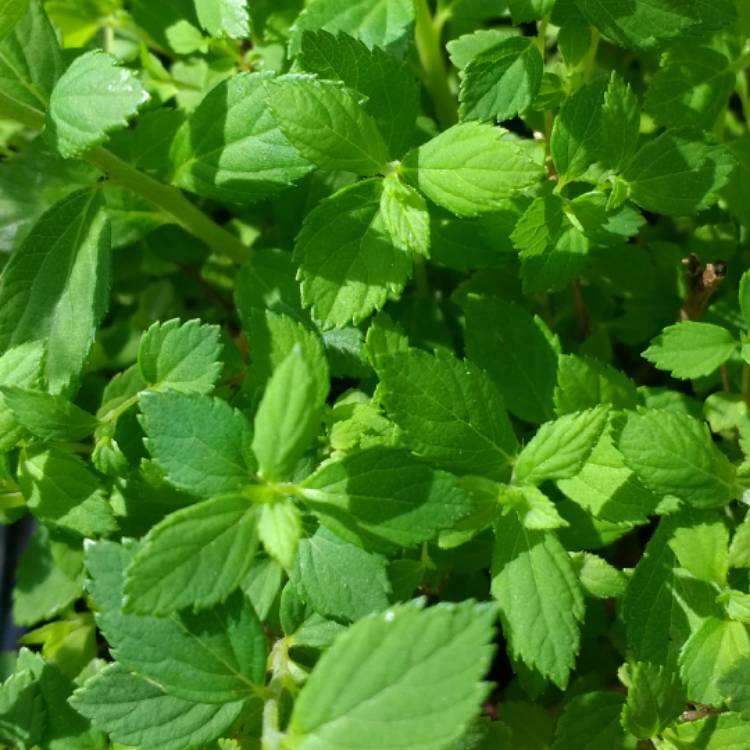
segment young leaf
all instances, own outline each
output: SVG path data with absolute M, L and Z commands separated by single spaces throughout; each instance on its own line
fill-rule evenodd
M 471 503 L 452 476 L 444 472 L 433 470 L 404 451 L 384 448 L 372 448 L 326 463 L 303 482 L 300 489 L 301 495 L 312 510 L 321 516 L 322 520 L 343 538 L 361 543 L 372 542 L 377 548 L 394 544 L 410 547 L 431 539 L 440 530 L 448 528 L 471 510 Z
M 698 508 L 709 508 L 724 505 L 738 495 L 735 485 L 735 468 L 713 442 L 705 425 L 684 414 L 659 410 L 650 410 L 645 413 L 628 415 L 617 445 L 623 456 L 626 464 L 648 488 L 658 495 L 673 495 Z
M 530 151 L 504 131 L 487 124 L 468 122 L 451 127 L 405 157 L 403 165 L 406 174 L 416 187 L 435 203 L 460 216 L 473 216 L 500 210 L 503 201 L 534 185 L 541 179 L 543 172 L 542 164 L 533 159 Z
M 601 116 L 601 141 L 599 157 L 600 161 L 618 171 L 625 165 L 636 151 L 640 130 L 640 110 L 639 103 L 631 87 L 617 73 L 613 72 L 605 90 Z
M 383 614 L 365 617 L 340 636 L 317 664 L 296 701 L 289 727 L 289 744 L 298 750 L 311 750 L 318 747 L 367 747 L 373 750 L 387 750 L 396 746 L 415 750 L 426 747 L 443 748 L 461 736 L 477 713 L 488 687 L 480 681 L 489 665 L 492 651 L 489 645 L 495 613 L 491 605 L 466 602 L 455 605 L 442 604 L 423 610 L 419 601 L 392 608 Z M 388 670 L 374 672 L 361 668 L 364 661 L 391 665 Z M 372 733 L 373 721 L 377 722 L 378 732 Z
M 557 353 L 547 337 L 531 315 L 516 305 L 491 297 L 472 297 L 465 303 L 466 321 L 466 348 L 468 356 L 490 375 L 497 385 L 509 411 L 521 419 L 534 423 L 541 423 L 553 418 L 553 394 L 555 386 L 557 362 Z
M 383 610 L 388 606 L 391 587 L 386 571 L 386 560 L 382 556 L 368 552 L 357 546 L 344 541 L 321 526 L 312 537 L 301 541 L 295 564 L 291 572 L 291 579 L 301 598 L 323 617 L 343 620 L 356 621 L 370 613 Z
M 225 495 L 184 508 L 171 514 L 151 529 L 129 566 L 123 590 L 125 613 L 162 616 L 190 606 L 195 610 L 206 608 L 223 601 L 240 585 L 252 563 L 258 540 L 257 525 L 259 509 L 247 495 Z
M 101 542 L 87 546 L 86 565 L 90 579 L 88 587 L 98 610 L 97 623 L 112 648 L 113 655 L 123 667 L 154 682 L 168 694 L 191 702 L 221 704 L 244 700 L 253 695 L 257 686 L 263 682 L 266 665 L 266 645 L 263 631 L 252 607 L 242 593 L 236 593 L 224 604 L 207 611 L 193 614 L 186 612 L 161 618 L 124 614 L 120 610 L 125 572 L 135 553 L 135 549 L 110 542 Z
M 515 463 L 514 476 L 517 482 L 537 485 L 546 480 L 555 480 L 571 478 L 580 472 L 606 428 L 610 412 L 605 405 L 587 411 L 566 415 L 554 421 L 542 425 L 530 442 L 524 447 Z
M 370 49 L 361 41 L 345 33 L 332 34 L 321 30 L 316 32 L 304 31 L 301 36 L 301 46 L 297 60 L 305 71 L 314 74 L 321 79 L 340 80 L 349 88 L 366 96 L 364 108 L 374 119 L 389 148 L 391 157 L 400 157 L 413 144 L 415 125 L 419 109 L 419 91 L 415 78 L 405 64 L 376 46 Z
M 552 533 L 526 530 L 511 513 L 496 522 L 496 538 L 492 563 L 492 594 L 499 603 L 504 632 L 514 659 L 519 659 L 563 689 L 567 685 L 580 643 L 580 626 L 584 613 L 584 601 L 580 585 L 567 552 Z
M 493 520 L 496 514 L 496 504 L 498 499 L 501 505 L 514 510 L 524 527 L 531 530 L 544 531 L 567 527 L 569 523 L 560 516 L 555 504 L 537 487 L 530 485 L 504 487 L 500 489 L 494 508 L 495 512 L 491 514 L 490 520 Z
M 263 503 L 260 508 L 260 515 L 258 523 L 258 535 L 267 554 L 287 570 L 291 569 L 297 554 L 298 545 L 303 532 L 301 514 L 299 510 L 290 500 L 276 498 Z
M 738 567 L 750 568 L 750 515 L 746 515 L 744 520 L 736 529 L 730 546 L 728 562 L 731 567 L 740 568 Z
M 299 264 L 299 275 L 304 305 L 312 307 L 313 316 L 326 328 L 341 327 L 351 322 L 358 323 L 384 305 L 389 296 L 401 293 L 411 270 L 410 256 L 394 245 L 380 211 L 382 188 L 380 181 L 368 180 L 347 187 L 323 201 L 308 214 L 295 246 L 295 259 Z
M 172 181 L 175 185 L 213 199 L 244 203 L 273 195 L 311 172 L 312 165 L 299 154 L 279 128 L 269 108 L 269 94 L 265 84 L 271 77 L 266 73 L 243 73 L 222 81 L 209 92 L 178 131 L 172 144 L 170 157 L 174 170 Z
M 70 702 L 74 709 L 91 721 L 94 726 L 106 732 L 115 742 L 148 750 L 183 750 L 187 747 L 197 747 L 213 741 L 229 728 L 239 715 L 243 706 L 242 701 L 220 704 L 204 704 L 187 701 L 167 694 L 154 682 L 128 672 L 120 664 L 112 663 L 85 682 L 71 697 Z
M 296 463 L 308 448 L 319 429 L 323 400 L 317 397 L 316 380 L 310 372 L 310 368 L 300 350 L 294 349 L 277 368 L 269 381 L 255 417 L 255 430 L 252 447 L 258 462 L 260 476 L 272 481 L 289 479 Z
M 602 599 L 619 599 L 624 595 L 627 584 L 627 579 L 623 573 L 600 557 L 587 552 L 578 553 L 572 558 L 574 566 L 577 570 L 582 587 L 588 595 Z
M 727 328 L 711 324 L 691 321 L 684 321 L 666 328 L 643 354 L 644 358 L 652 362 L 660 369 L 670 371 L 674 377 L 686 379 L 709 375 L 730 358 L 739 345 Z
M 587 693 L 573 697 L 558 720 L 554 741 L 551 746 L 551 750 L 595 750 L 607 748 L 617 749 L 623 747 L 625 739 L 619 716 L 623 706 L 623 697 L 613 692 L 600 691 Z
M 64 69 L 61 51 L 55 32 L 43 10 L 40 0 L 35 0 L 29 4 L 26 14 L 0 43 L 0 88 L 5 96 L 21 104 L 38 109 L 45 109 L 49 100 L 49 95 Z M 23 4 L 15 0 L 11 0 L 19 9 Z
M 34 226 L 24 241 L 6 264 L 0 277 L 0 349 L 5 350 L 30 341 L 47 340 L 44 373 L 51 393 L 60 393 L 79 375 L 92 344 L 97 327 L 108 306 L 110 275 L 110 232 L 100 195 L 97 191 L 84 190 L 72 194 L 53 206 Z
M 378 367 L 380 378 L 380 396 L 389 415 L 404 432 L 406 444 L 420 455 L 446 469 L 457 473 L 494 475 L 501 471 L 515 454 L 517 447 L 515 435 L 506 414 L 503 400 L 489 377 L 475 365 L 439 352 L 434 356 L 415 348 L 385 359 Z
M 385 177 L 380 203 L 380 215 L 393 244 L 405 252 L 410 252 L 426 257 L 430 256 L 430 218 L 425 199 L 415 190 L 400 180 L 395 173 Z
M 685 524 L 676 529 L 669 543 L 681 566 L 690 572 L 696 579 L 716 584 L 723 588 L 726 584 L 727 572 L 729 565 L 729 534 L 725 525 L 714 513 L 706 512 L 700 514 L 696 513 L 688 517 Z
M 655 665 L 648 662 L 637 662 L 629 668 L 629 682 L 627 700 L 622 713 L 622 722 L 625 729 L 640 739 L 647 739 L 660 734 L 680 716 L 686 705 L 687 697 L 673 664 L 666 666 Z
M 206 498 L 235 491 L 247 484 L 255 470 L 255 461 L 251 451 L 252 432 L 246 418 L 221 399 L 173 392 L 142 394 L 140 401 L 147 447 L 154 461 L 158 465 L 172 485 L 191 494 Z
M 100 50 L 92 50 L 75 59 L 56 84 L 51 94 L 45 129 L 48 140 L 66 158 L 78 156 L 105 141 L 110 131 L 127 126 L 128 120 L 148 98 L 148 94 L 131 71 L 119 65 L 116 58 Z
M 211 36 L 218 38 L 228 37 L 234 39 L 244 39 L 250 36 L 250 20 L 247 0 L 195 0 L 195 10 L 201 24 Z
M 542 57 L 532 39 L 525 37 L 512 37 L 473 57 L 465 69 L 459 92 L 461 120 L 496 120 L 500 122 L 510 119 L 525 110 L 532 104 L 541 84 L 543 68 Z
M 196 319 L 182 324 L 176 318 L 163 323 L 156 323 L 147 330 L 141 339 L 138 352 L 138 365 L 145 381 L 155 390 L 173 390 L 185 393 L 210 393 L 221 373 L 221 346 L 218 326 L 203 325 Z
M 323 169 L 351 171 L 363 175 L 372 175 L 383 171 L 389 159 L 387 147 L 374 119 L 361 106 L 355 94 L 336 83 L 303 76 L 287 76 L 268 83 L 269 105 L 281 130 L 302 156 Z

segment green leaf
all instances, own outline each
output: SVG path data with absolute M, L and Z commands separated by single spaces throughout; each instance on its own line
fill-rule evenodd
M 44 12 L 40 0 L 35 0 L 28 4 L 28 10 L 13 29 L 0 43 L 0 88 L 5 96 L 19 103 L 38 109 L 46 109 L 51 91 L 62 73 L 64 68 L 60 47 L 55 33 Z M 21 10 L 23 3 L 16 0 L 7 0 Z M 0 37 L 4 36 L 2 32 L 2 21 L 0 21 Z
M 61 77 L 51 93 L 45 128 L 46 137 L 64 157 L 68 158 L 80 155 L 105 141 L 110 131 L 126 127 L 129 119 L 136 114 L 140 106 L 148 99 L 148 95 L 136 76 L 128 69 L 120 66 L 116 58 L 100 50 L 94 50 L 77 57 Z
M 430 218 L 425 199 L 415 190 L 400 180 L 396 174 L 391 174 L 384 179 L 380 205 L 380 215 L 394 245 L 405 252 L 409 252 L 426 257 L 430 256 Z
M 255 417 L 255 430 L 252 447 L 258 462 L 260 476 L 271 481 L 289 479 L 297 462 L 308 448 L 319 429 L 324 400 L 318 397 L 316 380 L 301 351 L 295 348 L 274 371 L 269 381 Z
M 635 409 L 638 403 L 638 396 L 635 384 L 623 373 L 610 365 L 595 359 L 565 354 L 558 358 L 557 384 L 554 395 L 556 413 L 560 415 L 592 408 L 600 404 L 609 404 L 619 409 Z
M 520 24 L 541 19 L 550 12 L 554 4 L 555 0 L 508 0 L 508 4 L 514 24 Z
M 724 523 L 713 513 L 708 512 L 704 514 L 694 514 L 689 518 L 690 523 L 677 528 L 668 543 L 676 555 L 680 565 L 690 572 L 696 579 L 716 584 L 723 588 L 726 584 L 727 573 L 729 565 L 729 533 Z
M 678 723 L 665 732 L 665 736 L 670 743 L 679 750 L 744 750 L 747 743 L 747 733 L 750 728 L 750 722 L 746 721 L 736 714 L 726 713 L 719 715 L 712 715 L 693 721 Z
M 0 689 L 0 740 L 22 750 L 32 750 L 42 739 L 47 721 L 47 713 L 38 682 L 45 664 L 39 656 L 22 647 L 18 656 L 16 670 L 8 676 Z
M 98 478 L 78 456 L 55 449 L 43 451 L 24 451 L 19 459 L 18 480 L 28 506 L 38 518 L 52 525 L 78 534 L 85 537 L 94 537 L 114 531 L 116 526 L 105 492 Z
M 502 209 L 502 202 L 531 187 L 540 180 L 543 174 L 542 164 L 534 160 L 532 152 L 523 141 L 516 141 L 503 129 L 475 122 L 468 122 L 451 127 L 407 155 L 403 162 L 403 169 L 412 183 L 432 201 L 459 216 L 473 216 Z
M 499 603 L 504 633 L 508 641 L 511 655 L 564 689 L 568 682 L 580 644 L 580 626 L 584 613 L 584 600 L 578 579 L 568 554 L 553 533 L 526 530 L 511 513 L 496 521 L 496 538 L 492 563 L 492 594 Z
M 446 46 L 449 55 L 453 66 L 459 70 L 464 70 L 473 59 L 486 52 L 491 50 L 514 35 L 514 31 L 506 27 L 495 27 L 487 29 L 478 29 L 472 33 L 465 34 L 449 41 Z
M 305 30 L 316 30 L 323 29 L 331 33 L 342 31 L 359 39 L 370 48 L 381 47 L 395 54 L 405 51 L 413 31 L 415 10 L 411 0 L 311 0 L 293 26 L 290 46 L 292 54 L 296 54 L 299 48 L 302 34 Z
M 246 203 L 272 195 L 293 184 L 311 171 L 312 165 L 299 154 L 279 128 L 269 108 L 269 93 L 265 83 L 272 77 L 266 73 L 242 73 L 220 82 L 206 96 L 178 131 L 172 144 L 170 158 L 174 169 L 173 184 L 205 197 L 239 203 Z
M 687 642 L 679 655 L 680 672 L 690 700 L 699 703 L 718 707 L 722 705 L 724 697 L 718 683 L 740 657 L 745 656 L 750 652 L 750 636 L 746 627 L 743 623 L 709 617 Z
M 740 308 L 744 321 L 745 328 L 750 328 L 750 271 L 745 271 L 740 278 L 739 287 L 739 300 Z
M 736 568 L 750 568 L 750 515 L 746 515 L 744 520 L 736 529 L 731 542 L 728 561 L 729 565 Z
M 391 157 L 399 157 L 413 144 L 416 119 L 419 111 L 419 91 L 417 83 L 412 73 L 405 64 L 376 46 L 370 49 L 361 41 L 341 32 L 336 35 L 321 30 L 316 32 L 304 31 L 301 36 L 301 47 L 297 60 L 304 70 L 322 79 L 342 81 L 345 86 L 366 96 L 363 107 L 374 119 L 388 147 Z
M 392 608 L 381 615 L 366 617 L 342 634 L 320 660 L 297 698 L 290 722 L 288 744 L 296 750 L 309 750 L 313 748 L 360 747 L 382 750 L 393 748 L 444 748 L 463 734 L 478 711 L 488 688 L 481 680 L 490 663 L 492 650 L 489 644 L 493 634 L 494 609 L 491 605 L 468 602 L 450 605 L 442 604 L 424 610 L 418 601 Z M 389 669 L 373 671 L 361 668 L 364 661 L 389 665 Z M 373 732 L 373 722 L 377 723 L 377 732 Z
M 598 160 L 619 172 L 636 151 L 640 130 L 641 111 L 639 102 L 632 89 L 617 73 L 613 71 L 605 91 L 601 115 L 601 141 Z
M 466 301 L 466 349 L 468 357 L 488 373 L 498 387 L 509 411 L 520 419 L 537 424 L 553 418 L 553 395 L 555 386 L 557 363 L 557 353 L 542 329 L 528 312 L 514 304 L 492 297 L 472 297 Z
M 246 418 L 221 399 L 191 394 L 167 392 L 158 394 L 148 393 L 141 395 L 140 402 L 147 447 L 154 461 L 164 473 L 168 481 L 176 487 L 191 494 L 206 498 L 238 490 L 248 482 L 255 470 L 255 462 L 251 450 L 252 432 Z
M 500 488 L 498 499 L 502 506 L 513 509 L 526 529 L 543 531 L 566 527 L 570 524 L 560 516 L 555 504 L 537 487 L 529 485 L 511 486 Z M 497 510 L 495 506 L 489 520 L 494 519 Z
M 602 599 L 619 599 L 624 595 L 627 584 L 627 578 L 621 571 L 596 555 L 586 552 L 580 552 L 572 557 L 573 564 L 577 571 L 582 587 L 588 595 Z
M 606 428 L 610 412 L 605 405 L 590 410 L 565 415 L 554 421 L 543 424 L 531 440 L 523 449 L 515 462 L 514 473 L 515 479 L 519 482 L 537 485 L 544 481 L 571 478 L 580 472 Z
M 510 238 L 522 258 L 538 255 L 542 253 L 557 241 L 563 228 L 564 205 L 560 196 L 549 193 L 534 199 L 517 223 Z
M 80 547 L 64 536 L 53 534 L 41 525 L 33 535 L 19 562 L 16 572 L 16 580 L 13 592 L 13 621 L 20 626 L 33 625 L 43 620 L 51 620 L 81 596 L 83 579 L 83 553 Z
M 602 103 L 605 88 L 601 81 L 580 88 L 564 102 L 555 120 L 551 136 L 550 147 L 555 166 L 560 176 L 567 182 L 579 177 L 597 160 L 602 126 Z
M 558 720 L 554 741 L 551 746 L 551 750 L 617 750 L 623 747 L 625 738 L 620 722 L 620 714 L 624 701 L 622 696 L 612 692 L 599 691 L 587 693 L 573 697 L 567 705 Z
M 323 465 L 301 485 L 300 492 L 306 503 L 330 527 L 344 539 L 383 547 L 389 543 L 410 547 L 433 538 L 438 531 L 449 528 L 471 510 L 471 503 L 452 476 L 444 472 L 433 470 L 406 451 L 377 447 L 368 450 L 352 453 L 339 460 L 333 460 Z
M 219 326 L 201 325 L 200 320 L 190 320 L 183 324 L 176 318 L 162 323 L 155 323 L 146 331 L 141 339 L 138 351 L 138 365 L 145 381 L 155 390 L 173 390 L 182 392 L 203 394 L 211 392 L 221 373 L 222 365 L 220 360 L 222 351 Z
M 380 378 L 380 396 L 389 415 L 403 431 L 406 444 L 418 454 L 441 467 L 460 474 L 484 474 L 492 476 L 501 472 L 515 454 L 517 447 L 515 434 L 506 414 L 503 400 L 489 377 L 473 364 L 443 353 L 431 355 L 416 348 L 386 358 L 378 367 Z
M 94 726 L 106 732 L 115 742 L 148 750 L 183 750 L 187 747 L 201 746 L 214 740 L 227 730 L 240 714 L 244 703 L 240 701 L 223 704 L 205 704 L 190 702 L 167 694 L 155 683 L 126 671 L 121 665 L 114 662 L 86 681 L 71 697 L 70 702 L 74 709 L 91 721 Z
M 88 589 L 98 609 L 97 623 L 112 648 L 113 657 L 126 669 L 145 677 L 171 696 L 198 703 L 225 704 L 250 698 L 264 679 L 266 666 L 266 642 L 261 626 L 249 602 L 240 592 L 236 593 L 224 604 L 199 613 L 182 612 L 162 618 L 124 614 L 120 610 L 125 572 L 135 553 L 132 546 L 125 547 L 112 542 L 100 542 L 87 546 L 86 565 L 90 579 Z
M 225 495 L 184 508 L 171 514 L 151 529 L 129 566 L 124 587 L 124 611 L 133 614 L 162 616 L 190 606 L 196 611 L 224 601 L 240 584 L 252 563 L 258 540 L 257 527 L 258 509 L 246 495 Z
M 542 78 L 543 66 L 542 57 L 532 39 L 525 37 L 512 37 L 473 57 L 465 69 L 459 92 L 461 120 L 496 120 L 500 122 L 510 119 L 528 108 L 538 93 Z
M 624 179 L 628 181 L 632 200 L 646 210 L 671 216 L 688 216 L 708 201 L 711 195 L 722 188 L 727 182 L 735 165 L 735 158 L 723 146 L 707 143 L 697 131 L 665 131 L 656 138 L 645 143 L 637 152 L 623 173 Z
M 203 27 L 212 37 L 221 38 L 244 39 L 250 36 L 250 18 L 247 0 L 195 0 L 195 8 L 198 19 Z
M 672 495 L 697 508 L 709 508 L 724 505 L 737 496 L 734 467 L 711 439 L 706 425 L 686 415 L 662 410 L 650 410 L 642 414 L 629 414 L 617 445 L 623 456 L 626 464 L 651 491 L 660 496 Z
M 50 391 L 57 394 L 67 388 L 80 373 L 92 345 L 96 329 L 108 306 L 110 277 L 110 232 L 99 193 L 86 190 L 74 193 L 56 204 L 39 219 L 18 249 L 6 264 L 0 277 L 0 350 L 6 350 L 26 342 L 47 340 L 44 374 Z
M 746 654 L 739 657 L 720 677 L 718 681 L 718 688 L 730 710 L 738 713 L 746 720 L 750 720 L 750 656 Z
M 60 396 L 52 395 L 44 392 L 6 386 L 1 388 L 4 401 L 20 425 L 36 437 L 46 441 L 79 440 L 92 434 L 97 426 L 96 418 Z
M 711 374 L 730 358 L 739 345 L 727 328 L 711 324 L 691 321 L 684 321 L 664 329 L 661 335 L 654 339 L 650 347 L 643 353 L 643 357 L 651 362 L 659 369 L 670 371 L 673 376 L 682 379 L 697 378 Z
M 321 81 L 309 76 L 291 75 L 267 83 L 270 94 L 268 102 L 280 129 L 302 156 L 323 169 L 351 171 L 363 175 L 372 175 L 383 171 L 389 159 L 388 150 L 374 118 L 364 110 L 355 93 L 332 81 Z
M 622 714 L 623 725 L 626 730 L 640 739 L 647 739 L 660 734 L 678 718 L 685 708 L 687 697 L 673 664 L 666 666 L 655 665 L 648 662 L 637 662 L 629 667 L 629 681 L 627 698 Z
M 386 561 L 384 557 L 366 551 L 341 539 L 326 529 L 320 527 L 313 536 L 300 542 L 297 558 L 291 573 L 291 579 L 301 598 L 323 617 L 341 620 L 356 621 L 370 613 L 383 610 L 388 606 L 391 587 L 386 571 Z
M 43 365 L 45 354 L 45 342 L 29 342 L 9 349 L 0 356 L 0 385 L 5 386 L 18 386 L 26 388 L 36 388 L 41 385 Z M 4 451 L 15 447 L 17 443 L 23 436 L 23 430 L 7 404 L 0 388 L 0 446 Z
M 324 200 L 308 214 L 295 246 L 295 259 L 298 263 L 304 304 L 312 307 L 313 316 L 326 328 L 341 327 L 350 323 L 358 323 L 383 306 L 390 295 L 401 293 L 411 270 L 410 256 L 394 245 L 380 210 L 382 191 L 381 181 L 367 180 L 347 187 Z
M 29 6 L 29 0 L 0 0 L 0 39 L 7 35 L 13 28 L 25 15 Z
M 302 532 L 302 520 L 300 511 L 293 503 L 287 500 L 276 498 L 269 502 L 264 502 L 260 508 L 260 517 L 258 523 L 258 533 L 266 552 L 271 557 L 287 570 L 291 569 L 294 562 Z

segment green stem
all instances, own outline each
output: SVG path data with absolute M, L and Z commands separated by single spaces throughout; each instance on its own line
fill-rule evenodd
M 457 122 L 457 103 L 449 85 L 447 68 L 443 54 L 441 39 L 442 26 L 445 19 L 445 13 L 433 19 L 426 0 L 415 0 L 416 20 L 416 45 L 423 73 L 424 83 L 433 101 L 438 120 L 443 127 L 449 127 Z
M 81 157 L 103 172 L 114 182 L 140 195 L 160 209 L 191 234 L 205 242 L 214 253 L 228 257 L 240 264 L 250 259 L 250 249 L 243 245 L 239 239 L 213 221 L 185 197 L 180 190 L 160 182 L 137 170 L 103 147 L 96 147 Z M 45 116 L 43 112 L 11 99 L 0 92 L 0 118 L 12 119 L 34 130 L 40 131 L 44 128 Z
M 585 81 L 589 81 L 592 75 L 601 38 L 601 34 L 597 29 L 592 27 L 592 37 L 590 46 L 583 60 L 583 73 Z

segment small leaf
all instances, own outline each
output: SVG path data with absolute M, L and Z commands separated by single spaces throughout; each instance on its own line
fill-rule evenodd
M 250 36 L 250 20 L 247 0 L 195 0 L 195 9 L 200 23 L 213 37 L 220 38 L 228 37 L 234 39 L 244 39 Z
M 680 716 L 686 705 L 687 697 L 674 665 L 660 666 L 645 662 L 637 662 L 629 668 L 629 684 L 626 704 L 623 708 L 622 721 L 625 729 L 640 739 L 647 739 L 660 734 Z
M 264 502 L 260 508 L 260 517 L 258 523 L 258 534 L 268 555 L 288 570 L 292 568 L 297 552 L 299 540 L 302 535 L 302 521 L 300 513 L 296 506 L 287 500 Z
M 401 181 L 394 173 L 384 179 L 380 205 L 380 215 L 394 245 L 405 251 L 428 257 L 430 253 L 430 218 L 425 199 L 415 190 Z
M 77 441 L 92 434 L 98 423 L 95 417 L 62 397 L 39 391 L 7 386 L 0 389 L 5 403 L 21 426 L 28 430 L 32 435 L 45 441 Z

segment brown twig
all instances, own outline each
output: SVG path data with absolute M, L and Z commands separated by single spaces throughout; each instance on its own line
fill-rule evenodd
M 685 277 L 687 285 L 687 294 L 679 316 L 680 321 L 692 321 L 699 320 L 702 316 L 710 299 L 719 287 L 726 276 L 727 271 L 726 264 L 720 260 L 703 266 L 696 254 L 692 253 L 682 261 L 685 271 Z

